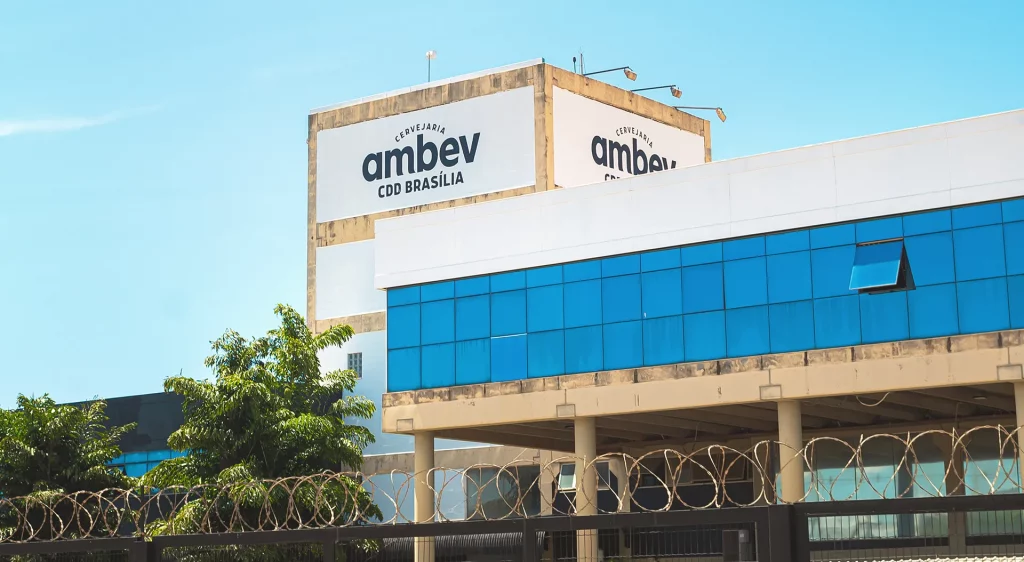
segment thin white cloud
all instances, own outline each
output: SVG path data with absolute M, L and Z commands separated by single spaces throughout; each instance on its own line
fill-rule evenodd
M 0 120 L 0 137 L 10 136 L 22 134 L 43 133 L 53 133 L 73 131 L 107 124 L 136 115 L 156 111 L 156 106 L 127 111 L 118 111 L 95 117 L 79 117 L 47 118 L 23 120 Z

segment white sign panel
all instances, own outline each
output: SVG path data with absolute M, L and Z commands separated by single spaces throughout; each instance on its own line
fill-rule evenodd
M 531 185 L 535 184 L 534 88 L 525 87 L 508 91 L 319 132 L 317 138 L 317 223 L 341 219 Z
M 553 108 L 554 176 L 555 184 L 561 187 L 574 187 L 608 180 L 704 163 L 705 150 L 703 137 L 575 94 L 555 86 L 553 90 Z

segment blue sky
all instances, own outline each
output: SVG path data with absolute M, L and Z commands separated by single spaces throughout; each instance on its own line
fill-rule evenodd
M 572 56 L 582 47 L 589 69 L 630 64 L 640 75 L 635 87 L 675 83 L 683 90 L 682 104 L 724 106 L 729 122 L 713 122 L 714 158 L 722 159 L 1024 107 L 1024 2 L 981 2 L 705 2 L 674 0 L 642 2 L 560 1 L 477 2 L 293 2 L 91 3 L 9 2 L 0 6 L 0 283 L 4 314 L 0 329 L 0 406 L 11 405 L 17 393 L 49 393 L 61 401 L 159 391 L 164 377 L 179 373 L 204 378 L 209 342 L 229 327 L 251 336 L 271 327 L 276 302 L 305 309 L 306 119 L 309 109 L 425 81 L 425 50 L 436 49 L 435 79 L 536 58 L 570 69 Z

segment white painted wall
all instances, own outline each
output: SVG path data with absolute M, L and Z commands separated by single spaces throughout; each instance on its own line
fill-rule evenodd
M 316 248 L 316 305 L 315 318 L 320 320 L 386 310 L 386 293 L 373 287 L 374 240 L 364 241 Z
M 375 287 L 386 288 L 667 247 L 1024 195 L 1024 109 L 1005 113 L 701 165 L 625 179 L 376 221 Z

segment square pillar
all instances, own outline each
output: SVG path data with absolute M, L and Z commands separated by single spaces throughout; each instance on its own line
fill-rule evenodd
M 797 401 L 781 401 L 777 403 L 778 411 L 779 441 L 779 461 L 781 476 L 781 500 L 785 503 L 796 503 L 803 500 L 806 492 L 805 487 L 804 475 L 803 442 L 801 416 L 801 404 Z
M 429 523 L 435 521 L 435 494 L 433 488 L 433 471 L 435 467 L 434 450 L 434 432 L 419 432 L 414 435 L 414 519 L 416 523 Z M 414 562 L 435 562 L 435 537 L 415 537 L 414 542 Z
M 595 461 L 597 456 L 596 441 L 596 420 L 592 418 L 576 418 L 574 422 L 576 467 L 575 513 L 578 517 L 598 514 L 597 494 L 598 488 L 598 473 Z M 577 530 L 577 562 L 598 562 L 598 531 L 591 529 Z

